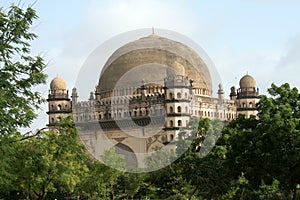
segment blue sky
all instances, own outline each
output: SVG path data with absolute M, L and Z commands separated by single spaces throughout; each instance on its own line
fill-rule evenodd
M 234 84 L 237 88 L 239 79 L 247 73 L 255 77 L 261 93 L 266 93 L 266 89 L 273 83 L 280 84 L 288 82 L 293 86 L 300 88 L 299 68 L 300 64 L 300 1 L 294 0 L 236 0 L 220 1 L 214 0 L 208 1 L 184 0 L 122 0 L 100 1 L 93 0 L 81 1 L 77 0 L 71 1 L 54 0 L 50 1 L 37 0 L 33 6 L 37 11 L 39 17 L 33 29 L 38 34 L 39 38 L 33 42 L 33 54 L 41 53 L 48 64 L 46 72 L 49 76 L 49 81 L 58 75 L 65 79 L 70 90 L 74 87 L 77 75 L 85 60 L 92 51 L 104 42 L 114 36 L 131 30 L 154 27 L 171 30 L 185 35 L 202 47 L 214 63 L 222 79 L 225 95 L 229 95 L 229 88 Z M 32 127 L 39 127 L 47 122 L 46 105 L 39 118 Z M 49 85 L 37 88 L 47 98 Z M 0 5 L 6 7 L 13 2 L 18 4 L 19 0 L 2 2 Z M 35 1 L 24 0 L 21 4 L 24 8 Z M 82 96 L 83 100 L 89 96 Z

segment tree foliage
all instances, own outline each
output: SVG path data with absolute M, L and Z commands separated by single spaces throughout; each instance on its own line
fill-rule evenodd
M 19 198 L 40 199 L 44 199 L 49 193 L 62 192 L 69 194 L 74 192 L 77 185 L 81 180 L 87 169 L 86 163 L 88 160 L 84 147 L 79 140 L 76 129 L 72 125 L 70 118 L 65 118 L 58 129 L 56 130 L 43 131 L 35 137 L 24 140 L 20 140 L 13 142 L 14 148 L 18 149 L 10 156 L 14 159 L 14 163 L 11 167 L 11 173 L 14 178 L 11 185 L 13 186 L 5 190 L 1 189 L 4 195 L 18 194 Z
M 32 26 L 34 21 L 37 17 L 36 11 L 30 7 L 24 10 L 15 5 L 11 5 L 9 9 L 0 8 L 0 114 L 1 118 L 0 123 L 0 134 L 11 134 L 16 132 L 19 127 L 29 127 L 32 120 L 36 117 L 35 110 L 39 108 L 43 100 L 39 92 L 34 92 L 32 88 L 45 82 L 46 76 L 43 72 L 45 65 L 41 56 L 31 56 L 31 49 L 30 42 L 38 36 L 32 32 Z
M 264 167 L 270 176 L 278 180 L 282 189 L 289 193 L 289 191 L 293 191 L 293 199 L 296 199 L 297 193 L 297 185 L 300 184 L 300 122 L 299 124 L 300 116 L 300 95 L 297 88 L 291 88 L 287 83 L 280 86 L 272 85 L 268 91 L 271 97 L 261 96 L 260 102 L 258 105 L 259 117 L 261 122 L 258 126 L 261 135 L 260 142 L 261 155 L 260 157 L 264 162 Z
M 299 166 L 300 160 L 300 155 L 299 150 L 300 146 L 299 121 L 299 108 L 300 104 L 299 93 L 296 88 L 290 88 L 289 84 L 284 84 L 280 86 L 273 84 L 268 91 L 271 96 L 261 95 L 258 105 L 258 120 L 254 117 L 247 119 L 242 115 L 227 125 L 223 131 L 223 135 L 218 145 L 226 149 L 226 161 L 224 165 L 227 168 L 231 168 L 232 172 L 227 176 L 232 178 L 232 189 L 239 185 L 238 190 L 235 190 L 234 198 L 238 198 L 259 199 L 259 196 L 273 196 L 272 199 L 280 199 L 284 198 L 293 199 L 297 199 L 297 185 L 299 184 L 300 170 Z M 238 184 L 241 177 L 246 180 L 247 184 Z M 269 194 L 272 190 L 272 195 Z

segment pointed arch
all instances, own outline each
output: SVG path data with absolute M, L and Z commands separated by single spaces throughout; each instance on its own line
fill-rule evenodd
M 131 168 L 136 168 L 138 165 L 137 158 L 133 150 L 128 146 L 122 143 L 118 143 L 118 144 L 114 146 L 115 150 L 116 153 L 124 156 L 125 163 L 126 167 Z

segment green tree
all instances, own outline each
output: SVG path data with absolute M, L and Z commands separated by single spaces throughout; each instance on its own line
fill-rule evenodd
M 145 178 L 145 182 L 147 185 L 147 187 L 143 188 L 143 192 L 144 196 L 146 196 L 152 199 L 165 199 L 174 196 L 182 194 L 185 195 L 187 194 L 190 188 L 189 189 L 189 184 L 184 180 L 182 175 L 181 170 L 177 164 L 173 163 L 161 169 L 147 173 Z
M 16 153 L 16 160 L 13 167 L 16 178 L 13 183 L 14 187 L 10 189 L 13 192 L 18 192 L 22 198 L 37 199 L 45 199 L 48 193 L 64 194 L 66 196 L 74 194 L 77 186 L 87 171 L 88 169 L 86 165 L 88 158 L 84 147 L 79 140 L 76 129 L 73 125 L 70 117 L 61 120 L 61 123 L 57 130 L 42 131 L 41 133 L 36 136 L 18 142 L 18 150 Z
M 111 148 L 111 149 L 105 151 L 104 154 L 101 159 L 102 159 L 103 163 L 108 166 L 107 170 L 105 172 L 105 176 L 104 174 L 105 179 L 108 183 L 110 188 L 111 199 L 114 200 L 115 198 L 115 189 L 118 182 L 118 178 L 122 175 L 124 174 L 125 164 L 124 155 L 117 154 L 115 151 L 115 148 Z
M 80 197 L 86 199 L 92 199 L 90 200 L 97 199 L 110 199 L 110 192 L 111 190 L 109 181 L 107 179 L 106 172 L 111 169 L 102 163 L 96 160 L 93 161 L 89 162 L 88 163 L 87 165 L 89 170 L 88 170 L 82 178 L 79 184 L 77 189 L 80 194 Z
M 198 198 L 207 198 L 209 199 L 218 197 L 223 192 L 227 185 L 227 180 L 222 165 L 224 161 L 222 152 L 218 149 L 218 153 L 212 150 L 219 136 L 220 136 L 223 125 L 221 121 L 217 120 L 210 121 L 209 119 L 199 119 L 191 121 L 190 125 L 191 129 L 180 133 L 178 144 L 180 148 L 178 149 L 184 149 L 181 147 L 190 143 L 190 145 L 178 161 L 175 163 L 177 168 L 180 169 L 181 176 L 188 185 L 188 189 L 185 194 L 187 199 Z
M 256 199 L 260 199 L 262 196 L 274 199 L 280 199 L 284 198 L 291 199 L 297 199 L 297 185 L 299 184 L 300 170 L 299 166 L 300 160 L 300 136 L 299 132 L 300 128 L 299 120 L 300 113 L 299 109 L 300 105 L 300 97 L 297 88 L 290 88 L 289 84 L 284 84 L 280 86 L 273 85 L 267 90 L 271 96 L 261 95 L 258 105 L 258 120 L 254 117 L 247 119 L 241 115 L 236 119 L 230 122 L 223 131 L 223 135 L 217 146 L 225 150 L 226 161 L 224 167 L 230 169 L 228 176 L 231 180 L 231 192 L 234 191 L 233 198 Z
M 11 5 L 9 9 L 7 10 L 2 7 L 0 9 L 0 114 L 1 118 L 0 123 L 0 134 L 15 134 L 20 127 L 28 127 L 34 118 L 36 117 L 35 110 L 39 108 L 41 103 L 44 101 L 39 92 L 34 92 L 32 87 L 45 83 L 46 76 L 43 72 L 45 65 L 41 56 L 31 56 L 30 51 L 30 42 L 38 36 L 31 31 L 31 29 L 34 21 L 37 17 L 35 10 L 30 7 L 24 10 L 17 6 Z
M 18 132 L 18 128 L 24 127 L 28 127 L 32 121 L 37 116 L 34 112 L 44 100 L 39 93 L 32 91 L 34 87 L 45 82 L 46 76 L 43 72 L 45 65 L 41 56 L 31 56 L 30 51 L 30 42 L 37 37 L 31 30 L 34 21 L 37 17 L 35 10 L 29 7 L 23 10 L 17 6 L 13 5 L 7 9 L 0 7 L 0 192 L 10 191 L 14 186 L 14 181 L 18 178 L 14 171 L 15 164 L 17 160 L 16 155 L 21 144 L 12 141 L 20 140 L 22 136 Z
M 235 120 L 231 121 L 228 125 L 224 127 L 222 136 L 219 141 L 218 146 L 219 149 L 223 149 L 226 155 L 226 161 L 223 165 L 227 168 L 232 169 L 227 177 L 237 181 L 234 182 L 234 184 L 238 182 L 239 178 L 243 175 L 247 179 L 249 179 L 251 184 L 258 187 L 261 181 L 260 175 L 265 174 L 262 167 L 262 161 L 258 159 L 257 154 L 259 154 L 259 150 L 257 147 L 257 142 L 259 138 L 259 133 L 257 129 L 258 120 L 254 117 L 247 118 L 243 115 L 239 115 Z
M 123 174 L 118 178 L 117 188 L 117 192 L 120 199 L 139 199 L 144 196 L 143 192 L 139 194 L 140 191 L 144 189 L 147 185 L 144 181 L 145 177 L 145 174 L 143 173 L 131 173 L 127 172 Z
M 297 185 L 300 184 L 300 122 L 299 124 L 300 116 L 300 96 L 297 88 L 291 88 L 287 83 L 280 86 L 273 84 L 268 90 L 270 97 L 263 95 L 261 97 L 258 106 L 259 115 L 260 122 L 257 127 L 259 130 L 261 135 L 258 148 L 261 150 L 260 159 L 264 161 L 264 167 L 270 176 L 274 178 L 280 182 L 280 186 L 285 190 L 288 195 L 292 190 L 292 199 L 297 199 Z

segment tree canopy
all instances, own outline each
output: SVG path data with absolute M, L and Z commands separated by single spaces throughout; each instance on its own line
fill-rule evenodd
M 32 32 L 32 27 L 34 20 L 38 17 L 35 10 L 30 7 L 23 9 L 15 5 L 11 5 L 9 9 L 0 8 L 0 114 L 1 118 L 0 123 L 0 135 L 14 133 L 21 127 L 28 127 L 32 121 L 36 116 L 35 112 L 40 106 L 43 100 L 39 92 L 34 92 L 33 89 L 37 85 L 45 83 L 46 76 L 44 72 L 45 66 L 43 59 L 40 55 L 34 56 L 31 55 L 31 47 L 30 42 L 37 38 L 36 34 Z

